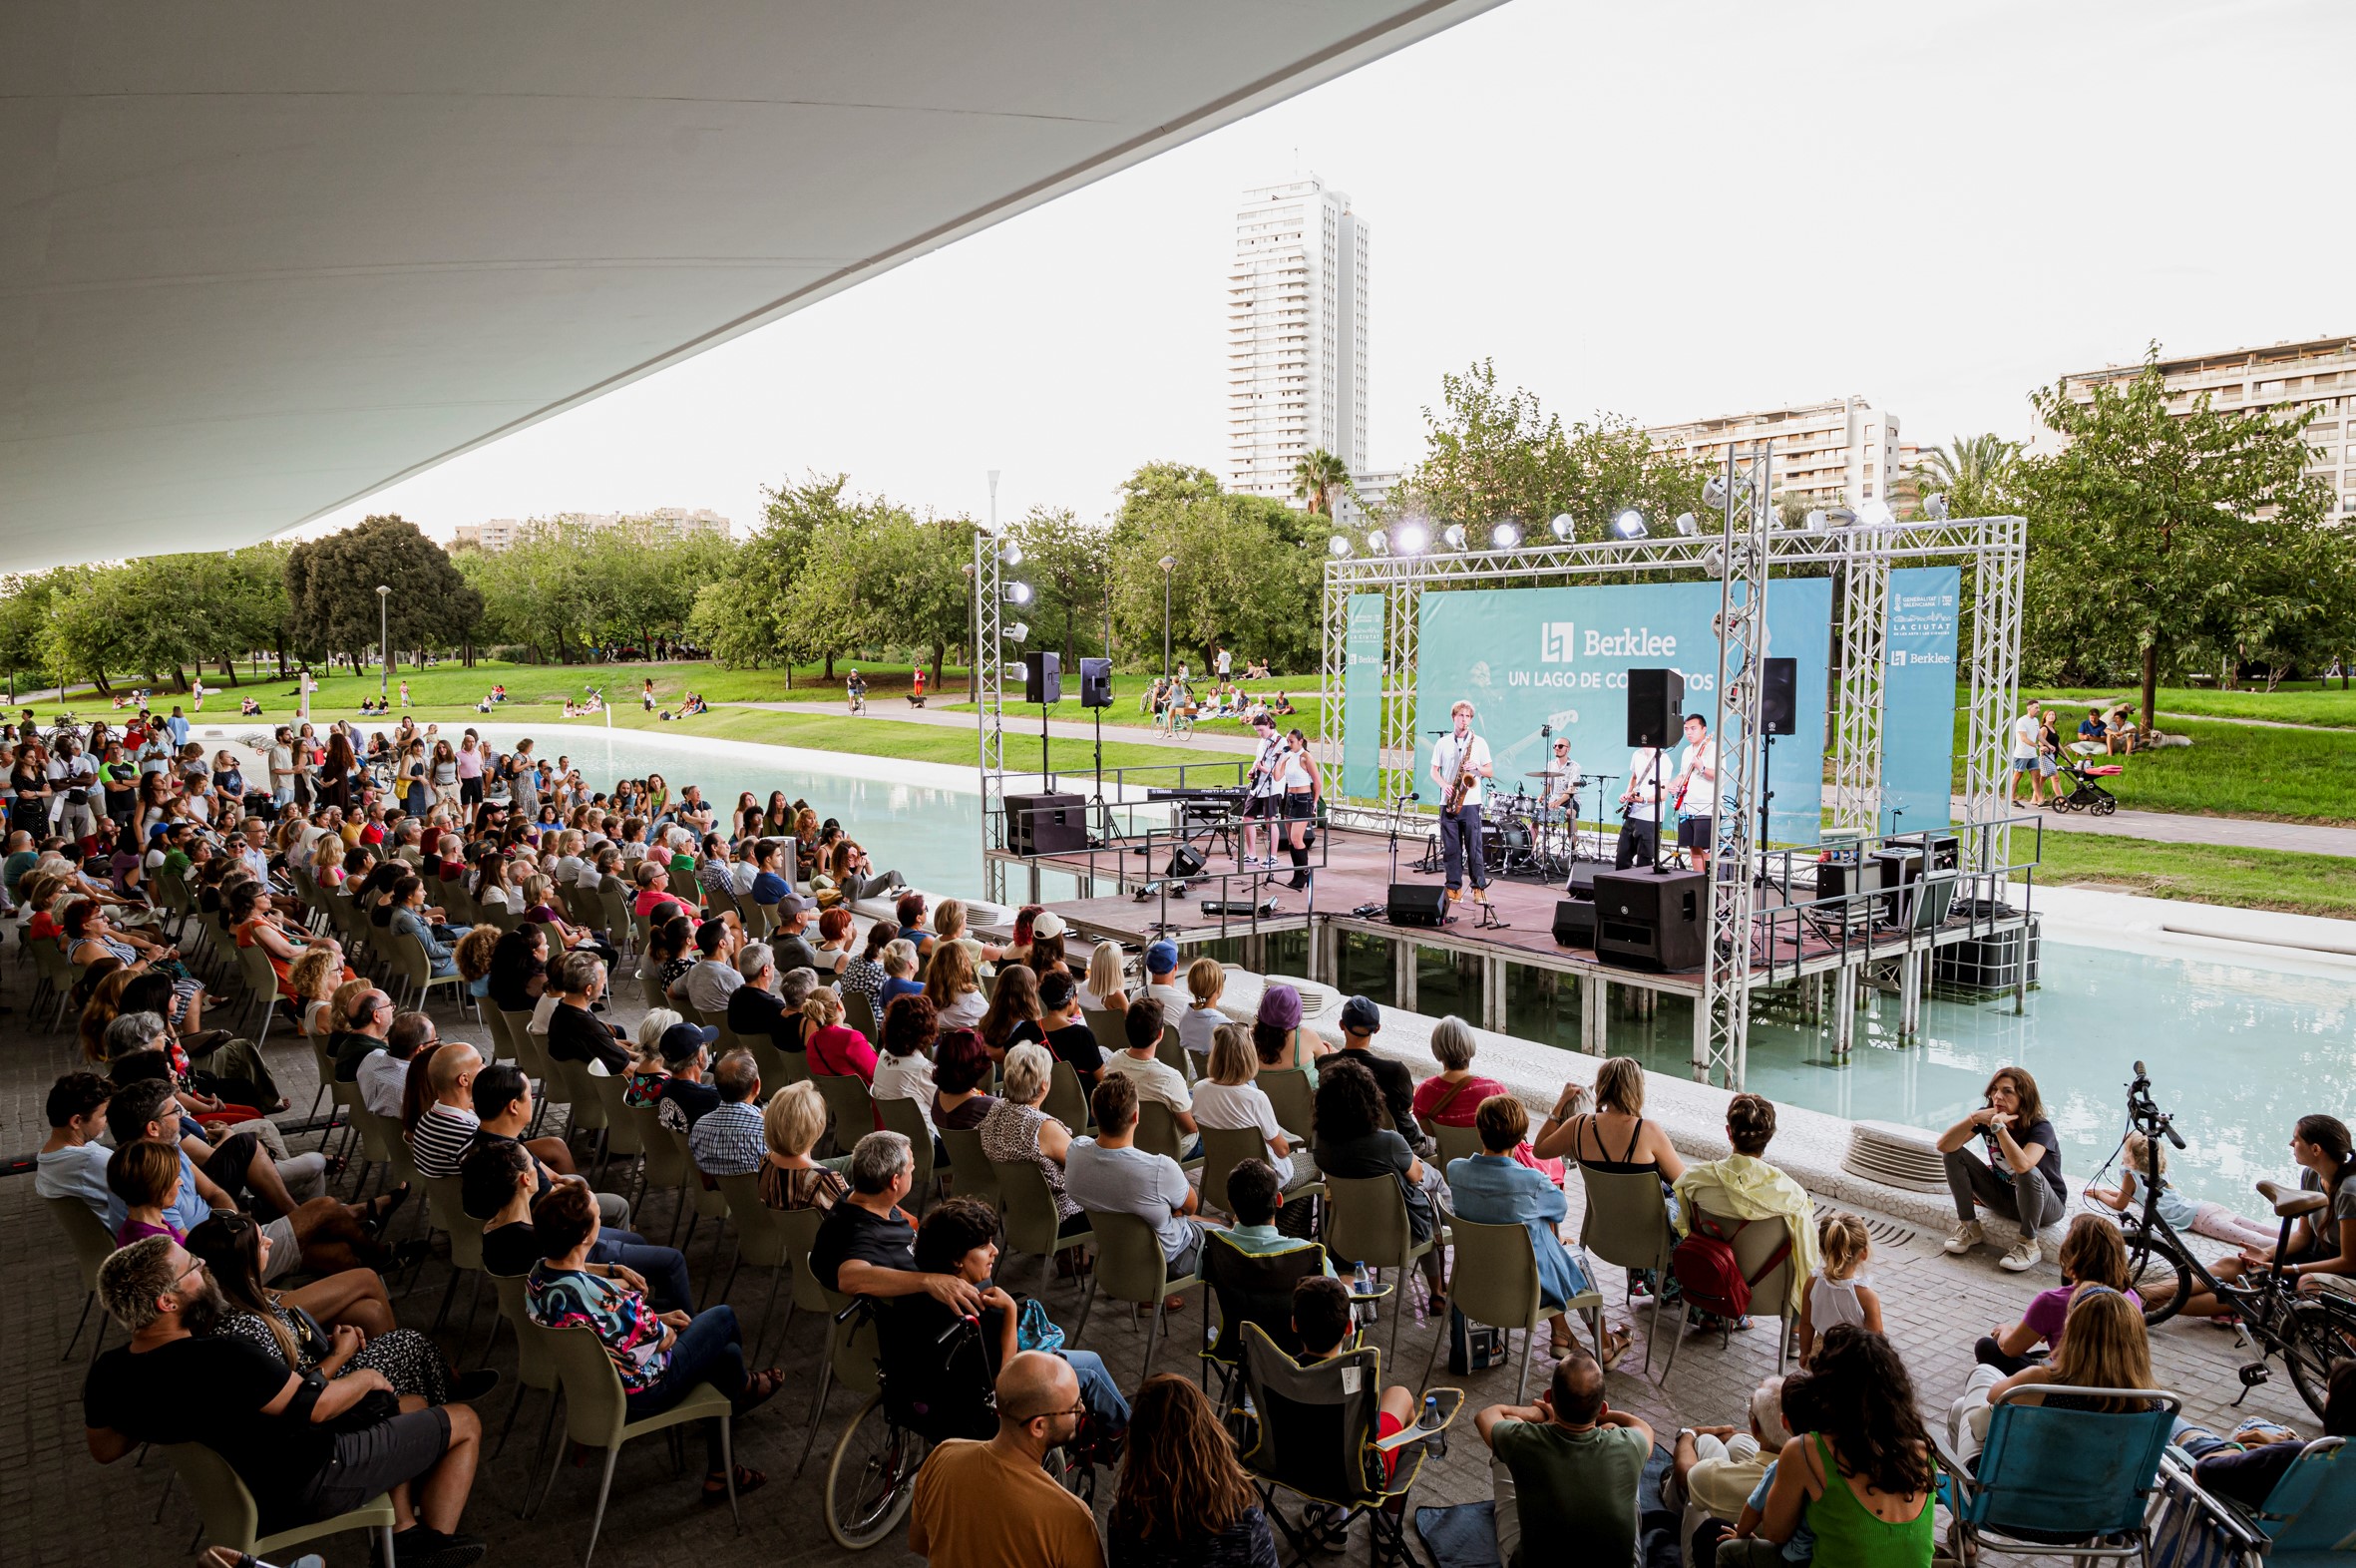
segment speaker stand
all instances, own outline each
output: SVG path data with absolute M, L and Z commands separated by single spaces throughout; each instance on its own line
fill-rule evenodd
M 1109 807 L 1102 797 L 1103 775 L 1101 729 L 1101 708 L 1091 708 L 1091 714 L 1094 724 L 1094 767 L 1095 789 L 1089 800 L 1088 820 L 1092 823 L 1098 822 L 1100 813 L 1104 831 L 1100 837 L 1091 839 L 1092 848 L 1111 844 L 1116 837 Z
M 1754 888 L 1773 886 L 1766 870 L 1768 845 L 1771 802 L 1774 796 L 1771 784 L 1771 759 L 1774 734 L 1769 732 L 1763 735 L 1763 750 L 1757 845 L 1759 869 L 1754 878 Z

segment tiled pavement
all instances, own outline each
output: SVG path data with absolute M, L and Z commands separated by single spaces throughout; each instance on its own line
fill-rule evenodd
M 21 1564 L 164 1563 L 187 1560 L 196 1516 L 181 1490 L 164 1499 L 166 1466 L 95 1465 L 82 1442 L 79 1390 L 88 1339 L 70 1364 L 59 1360 L 83 1298 L 75 1268 L 25 1174 L 0 1182 L 0 1263 L 10 1332 L 0 1339 L 10 1410 L 0 1438 L 0 1560 Z M 745 1501 L 743 1533 L 732 1531 L 725 1510 L 699 1506 L 693 1480 L 672 1478 L 658 1441 L 625 1449 L 596 1561 L 608 1566 L 851 1561 L 827 1537 L 819 1500 L 827 1453 L 853 1400 L 838 1392 L 807 1475 L 791 1476 L 809 1407 L 821 1327 L 803 1314 L 781 1359 L 798 1372 L 796 1384 L 739 1426 L 739 1458 L 769 1472 L 769 1486 Z M 2051 1265 L 2024 1280 L 2001 1274 L 1990 1253 L 1950 1260 L 1928 1234 L 1879 1244 L 1870 1270 L 1926 1407 L 1942 1410 L 1970 1371 L 1973 1341 L 2055 1279 Z M 483 1470 L 465 1524 L 492 1539 L 492 1563 L 535 1565 L 578 1562 L 595 1486 L 593 1469 L 568 1468 L 537 1521 L 516 1521 L 543 1406 L 535 1394 L 504 1454 Z M 1704 1336 L 1683 1346 L 1670 1387 L 1641 1372 L 1641 1345 L 1610 1378 L 1610 1397 L 1670 1434 L 1678 1424 L 1740 1421 L 1750 1386 L 1775 1365 L 1771 1322 L 1723 1349 Z M 0 1020 L 0 1151 L 30 1152 L 42 1135 L 41 1096 L 70 1051 L 65 1035 L 28 1033 L 23 1016 L 30 972 L 13 959 L 0 969 L 0 998 L 18 1009 Z M 2219 1417 L 2239 1389 L 2231 1335 L 2202 1325 L 2172 1325 L 2158 1332 L 2156 1350 L 2163 1381 L 2184 1393 L 2195 1416 Z M 1467 1424 L 1416 1490 L 1417 1503 L 1460 1502 L 1487 1496 L 1486 1460 Z M 1126 1385 L 1138 1374 L 1138 1333 L 1099 1311 L 1088 1338 Z M 308 1049 L 271 1038 L 273 1069 L 299 1111 L 316 1087 Z M 2312 1432 L 2315 1424 L 2285 1379 L 2252 1392 L 2245 1406 Z M 406 1323 L 429 1324 L 446 1276 L 435 1262 L 400 1306 Z M 1200 1325 L 1199 1304 L 1179 1316 L 1181 1343 L 1163 1348 L 1155 1369 L 1193 1374 L 1197 1366 L 1184 1337 Z M 1420 1372 L 1433 1332 L 1418 1320 L 1403 1327 L 1398 1364 L 1407 1379 Z M 1513 1394 L 1511 1367 L 1466 1379 L 1474 1405 Z M 750 1328 L 764 1292 L 748 1271 L 734 1297 Z M 1067 1281 L 1050 1291 L 1049 1309 L 1068 1326 L 1078 1304 Z M 362 1562 L 359 1536 L 326 1543 L 330 1565 Z M 512 1390 L 504 1385 L 484 1403 L 488 1426 L 505 1419 Z M 485 1038 L 480 1025 L 454 1022 L 440 1000 L 445 1037 Z M 640 1223 L 657 1235 L 668 1221 L 667 1198 L 657 1198 Z M 873 1563 L 914 1561 L 897 1541 L 863 1555 Z M 492 1366 L 513 1367 L 513 1340 L 503 1335 Z M 1616 1305 L 1620 1272 L 1604 1269 L 1604 1287 Z M 1551 1367 L 1542 1349 L 1532 1370 L 1536 1384 Z M 468 1355 L 480 1354 L 488 1303 Z M 693 1259 L 701 1285 L 706 1226 Z

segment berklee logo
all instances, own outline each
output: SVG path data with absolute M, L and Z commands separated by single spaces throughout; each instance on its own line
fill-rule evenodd
M 1575 645 L 1575 623 L 1570 621 L 1541 622 L 1541 662 L 1554 663 L 1565 663 L 1574 661 Z

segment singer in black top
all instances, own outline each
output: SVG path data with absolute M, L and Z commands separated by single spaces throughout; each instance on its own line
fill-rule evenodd
M 1485 905 L 1489 879 L 1482 849 L 1481 808 L 1494 770 L 1487 742 L 1470 728 L 1475 709 L 1469 701 L 1459 700 L 1451 707 L 1452 733 L 1441 738 L 1434 748 L 1429 776 L 1441 792 L 1440 827 L 1448 903 L 1460 902 L 1468 849 L 1475 902 Z M 1458 809 L 1447 809 L 1452 800 Z
M 1284 797 L 1278 780 L 1288 746 L 1278 731 L 1274 717 L 1264 712 L 1253 720 L 1258 749 L 1248 780 L 1239 864 L 1246 869 L 1258 864 L 1274 867 Z M 1260 862 L 1253 857 L 1254 819 L 1265 819 L 1266 857 Z

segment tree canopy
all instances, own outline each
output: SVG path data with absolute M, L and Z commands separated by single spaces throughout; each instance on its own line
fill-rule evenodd
M 444 549 L 398 515 L 372 515 L 353 528 L 295 545 L 285 557 L 285 588 L 292 642 L 304 656 L 345 655 L 358 665 L 380 638 L 379 585 L 391 588 L 381 611 L 393 648 L 452 647 L 466 641 L 485 610 L 483 596 L 457 569 Z

